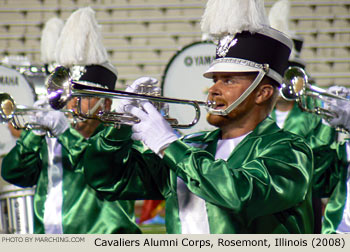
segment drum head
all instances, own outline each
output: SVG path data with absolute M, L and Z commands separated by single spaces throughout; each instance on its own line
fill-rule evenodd
M 16 104 L 32 106 L 35 100 L 35 93 L 34 89 L 26 80 L 22 74 L 13 69 L 0 65 L 0 92 L 5 92 L 11 95 L 14 100 Z M 11 134 L 7 124 L 0 124 L 0 136 L 1 134 L 0 143 L 0 156 L 6 154 L 14 147 L 16 140 Z
M 185 47 L 176 54 L 169 62 L 164 73 L 162 80 L 162 95 L 171 98 L 178 98 L 192 100 L 206 101 L 208 92 L 208 90 L 213 84 L 212 80 L 203 77 L 203 73 L 208 69 L 210 64 L 215 58 L 216 45 L 210 42 L 196 42 Z M 186 124 L 192 121 L 195 115 L 194 109 L 190 106 L 186 105 L 177 105 L 169 104 L 169 113 L 170 117 L 178 119 L 180 124 Z M 207 112 L 205 108 L 201 106 L 201 116 L 199 122 L 194 126 L 188 129 L 179 129 L 180 133 L 185 134 L 201 131 L 210 130 L 215 128 L 206 122 L 206 116 Z

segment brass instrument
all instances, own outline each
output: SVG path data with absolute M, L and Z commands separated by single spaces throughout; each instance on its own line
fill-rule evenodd
M 187 128 L 191 127 L 197 123 L 200 117 L 200 106 L 205 106 L 207 107 L 214 106 L 213 103 L 209 102 L 163 97 L 159 95 L 152 95 L 128 92 L 125 91 L 111 90 L 99 87 L 88 85 L 86 83 L 72 80 L 68 69 L 62 66 L 58 66 L 48 77 L 46 83 L 50 106 L 55 109 L 60 109 L 64 107 L 71 98 L 76 97 L 79 99 L 83 97 L 110 98 L 131 99 L 135 102 L 138 100 L 147 100 L 153 103 L 170 103 L 190 105 L 195 109 L 195 118 L 189 124 L 179 124 L 177 120 L 169 117 L 167 113 L 165 113 L 164 118 L 168 120 L 170 124 L 173 128 Z M 114 126 L 121 124 L 126 124 L 131 125 L 140 121 L 139 119 L 129 114 L 105 111 L 100 111 L 97 115 L 83 114 L 78 104 L 77 114 L 81 117 L 88 119 L 96 119 L 106 124 L 110 124 Z
M 21 105 L 16 105 L 12 97 L 7 93 L 0 93 L 0 123 L 6 123 L 10 122 L 14 127 L 16 129 L 40 129 L 49 132 L 49 129 L 33 121 L 31 118 L 35 113 L 40 111 L 47 112 L 52 111 L 52 109 L 44 108 L 37 108 Z M 73 110 L 60 110 L 60 111 L 73 114 L 75 117 Z
M 336 94 L 331 93 L 326 90 L 311 84 L 310 83 L 309 77 L 305 71 L 302 68 L 293 66 L 287 69 L 284 74 L 284 81 L 280 90 L 281 96 L 286 100 L 292 101 L 296 101 L 301 109 L 306 112 L 311 113 L 318 115 L 327 120 L 338 117 L 337 113 L 329 109 L 324 108 L 326 104 L 330 104 L 334 105 L 337 100 L 340 100 L 350 102 L 350 100 L 346 98 Z M 343 128 L 336 128 L 339 130 L 347 133 L 347 131 Z

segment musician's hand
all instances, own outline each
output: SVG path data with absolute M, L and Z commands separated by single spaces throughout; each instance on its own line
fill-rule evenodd
M 130 85 L 125 89 L 126 92 L 137 93 L 141 92 L 140 91 L 140 86 L 143 85 L 151 85 L 155 86 L 158 82 L 158 80 L 154 78 L 150 77 L 141 77 L 137 79 Z M 124 109 L 126 105 L 133 104 L 135 104 L 135 99 L 119 99 L 115 109 L 117 113 L 124 113 L 125 111 Z M 157 88 L 159 87 L 154 87 Z
M 339 116 L 329 119 L 328 122 L 329 124 L 334 127 L 339 127 L 344 128 L 349 131 L 350 131 L 350 102 L 347 102 L 347 105 L 343 104 L 343 106 L 337 106 L 331 105 L 330 104 L 329 109 L 334 112 Z
M 131 85 L 127 87 L 125 91 L 130 92 L 139 92 L 140 90 L 141 85 L 145 85 L 156 86 L 158 82 L 159 81 L 155 78 L 151 77 L 141 77 L 137 79 L 131 84 Z
M 327 91 L 334 94 L 338 96 L 344 97 L 344 98 L 350 94 L 350 90 L 343 86 L 333 86 L 329 87 Z M 339 101 L 341 101 L 340 99 Z
M 34 102 L 33 107 L 35 108 L 42 109 L 40 108 L 50 109 L 51 107 L 49 103 L 49 101 L 47 97 L 45 97 L 47 96 L 43 97 Z
M 178 138 L 169 124 L 150 102 L 146 102 L 142 104 L 143 110 L 137 107 L 133 106 L 127 106 L 127 111 L 133 115 L 140 119 L 140 122 L 132 126 L 132 131 L 133 129 L 132 139 L 141 141 L 147 146 L 154 152 L 158 155 L 163 150 L 171 143 L 177 140 Z
M 328 119 L 327 122 L 333 127 L 339 127 L 344 128 L 348 130 L 350 130 L 350 102 L 347 100 L 338 99 L 332 98 L 325 98 L 324 107 L 325 109 L 336 113 L 337 115 L 338 116 Z M 349 89 L 345 87 L 341 86 L 332 86 L 326 91 L 335 95 L 346 98 L 350 93 Z
M 33 108 L 40 109 L 49 109 L 51 108 L 47 97 L 44 97 L 34 102 L 33 107 Z M 31 125 L 32 123 L 37 124 L 34 126 L 38 127 L 40 126 L 39 123 L 40 118 L 42 118 L 46 112 L 41 111 L 36 111 L 33 116 L 32 114 L 30 117 L 30 121 Z M 33 133 L 34 133 L 37 135 L 42 136 L 46 134 L 46 130 L 38 128 L 34 128 L 36 129 L 33 129 Z
M 63 112 L 54 110 L 47 112 L 41 111 L 36 113 L 34 118 L 35 122 L 39 125 L 41 125 L 45 130 L 32 130 L 35 134 L 42 135 L 48 130 L 53 136 L 57 137 L 69 128 L 69 121 L 67 117 L 65 116 Z

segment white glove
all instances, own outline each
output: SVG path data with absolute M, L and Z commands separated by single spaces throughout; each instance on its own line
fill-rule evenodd
M 48 109 L 51 108 L 50 103 L 49 105 L 49 101 L 47 97 L 44 97 L 34 102 L 33 107 L 36 108 L 44 108 Z
M 332 105 L 333 107 L 335 106 L 339 107 L 348 106 L 350 105 L 349 102 L 344 100 L 327 97 L 324 98 L 325 101 L 324 108 L 330 110 L 332 110 Z M 335 94 L 335 95 L 346 98 L 350 93 L 350 89 L 349 91 L 346 87 L 340 86 L 332 86 L 326 91 L 329 93 Z
M 334 112 L 339 116 L 337 117 L 335 117 L 328 120 L 328 122 L 331 126 L 335 127 L 339 127 L 344 128 L 349 131 L 350 131 L 350 102 L 347 102 L 347 104 L 342 106 L 339 106 L 329 105 L 329 109 Z
M 54 136 L 57 137 L 64 132 L 69 128 L 69 121 L 67 117 L 65 116 L 63 112 L 57 111 L 51 111 L 47 112 L 45 111 L 41 111 L 36 113 L 34 118 L 34 122 L 42 126 L 47 130 Z M 39 135 L 43 135 L 43 130 L 33 130 L 34 133 Z
M 159 81 L 155 78 L 151 77 L 139 77 L 141 78 L 136 79 L 131 85 L 127 87 L 126 91 L 131 92 L 140 92 L 141 85 L 150 85 L 154 87 L 154 88 L 158 88 L 155 86 L 158 82 Z M 129 88 L 130 90 L 130 91 L 128 90 Z
M 150 102 L 146 102 L 142 104 L 143 109 L 130 105 L 126 107 L 127 112 L 139 118 L 140 122 L 132 126 L 133 133 L 131 138 L 135 140 L 139 140 L 143 142 L 147 146 L 156 154 L 160 154 L 160 151 L 164 149 L 171 143 L 177 140 L 178 138 L 174 131 L 169 124 Z
M 150 77 L 141 77 L 137 79 L 130 85 L 125 89 L 126 92 L 139 93 L 140 91 L 140 86 L 143 84 L 151 84 L 155 86 L 158 82 L 158 80 L 154 78 Z M 136 100 L 133 98 L 129 98 L 131 99 L 122 99 L 118 100 L 118 102 L 115 108 L 115 111 L 118 113 L 124 113 L 125 111 L 124 109 L 126 105 L 131 105 L 129 104 L 135 105 L 137 104 Z
M 349 96 L 350 90 L 343 86 L 331 86 L 327 91 L 336 95 L 341 96 L 345 98 L 348 94 Z
M 344 128 L 348 130 L 350 129 L 350 102 L 345 100 L 329 98 L 327 98 L 328 99 L 325 99 L 329 102 L 325 102 L 324 107 L 326 109 L 330 111 L 334 112 L 339 116 L 327 120 L 329 124 L 333 127 L 340 127 Z M 332 86 L 326 91 L 342 97 L 346 97 L 350 93 L 348 89 L 346 87 L 340 86 Z
M 34 102 L 33 107 L 33 108 L 42 109 L 49 109 L 51 108 L 47 97 L 44 97 Z M 46 112 L 40 111 L 36 112 L 35 113 L 35 114 L 30 116 L 30 124 L 36 124 L 35 127 L 40 127 L 39 122 L 39 118 L 43 117 Z M 34 134 L 41 136 L 46 134 L 46 130 L 42 129 L 36 128 L 32 130 Z

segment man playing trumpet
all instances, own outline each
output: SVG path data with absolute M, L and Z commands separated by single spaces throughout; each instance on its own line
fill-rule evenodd
M 131 105 L 124 106 L 124 110 L 139 118 L 140 122 L 131 127 L 124 125 L 120 129 L 110 128 L 100 132 L 87 149 L 85 155 L 85 172 L 88 183 L 109 200 L 124 199 L 166 199 L 166 227 L 168 233 L 311 233 L 313 229 L 311 198 L 312 164 L 313 158 L 311 149 L 301 137 L 282 131 L 269 116 L 276 100 L 278 87 L 282 80 L 281 76 L 286 68 L 291 47 L 291 41 L 281 33 L 268 27 L 262 1 L 213 1 L 209 0 L 204 14 L 202 26 L 204 31 L 219 37 L 215 60 L 204 76 L 213 79 L 213 85 L 209 90 L 208 99 L 216 102 L 216 107 L 209 109 L 207 121 L 218 128 L 211 132 L 200 132 L 179 139 L 167 122 L 149 102 L 144 103 L 141 109 Z
M 77 120 L 73 126 L 61 111 L 42 111 L 35 114 L 34 121 L 48 129 L 54 137 L 47 137 L 43 130 L 34 130 L 25 132 L 15 146 L 2 162 L 2 177 L 11 183 L 24 187 L 36 185 L 34 200 L 34 233 L 78 233 L 82 234 L 93 233 L 141 233 L 134 221 L 134 201 L 123 201 L 107 202 L 99 198 L 94 190 L 87 185 L 84 176 L 84 167 L 81 159 L 90 139 L 104 127 L 99 121 L 91 119 L 83 120 Z M 99 28 L 95 19 L 95 13 L 91 8 L 87 7 L 78 10 L 71 15 L 62 30 L 61 36 L 57 43 L 57 62 L 69 68 L 73 79 L 77 81 L 84 81 L 88 85 L 99 86 L 109 89 L 114 89 L 117 79 L 116 70 L 108 63 L 107 52 L 103 46 Z M 94 115 L 102 109 L 109 111 L 112 102 L 108 99 L 88 98 L 81 98 L 81 107 L 82 113 L 89 113 Z M 77 104 L 76 97 L 67 104 L 68 109 L 77 110 Z M 45 101 L 38 101 L 36 106 L 49 106 Z M 85 51 L 77 50 L 84 47 Z

